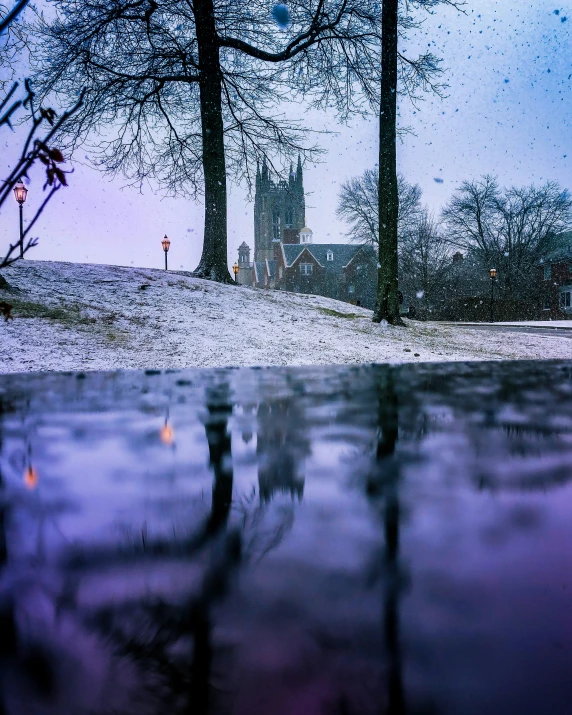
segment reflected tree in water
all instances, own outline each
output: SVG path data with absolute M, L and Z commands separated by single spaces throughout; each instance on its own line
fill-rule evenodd
M 112 705 L 102 709 L 83 698 L 81 707 L 92 712 L 139 713 L 165 712 L 204 715 L 228 711 L 234 667 L 233 646 L 217 637 L 218 610 L 228 600 L 238 568 L 245 565 L 254 554 L 260 558 L 278 545 L 292 526 L 289 514 L 277 528 L 264 532 L 262 525 L 264 505 L 257 505 L 258 514 L 246 524 L 235 518 L 233 495 L 234 478 L 231 434 L 228 425 L 234 411 L 228 381 L 215 379 L 205 390 L 204 428 L 213 483 L 210 510 L 187 536 L 162 536 L 145 527 L 139 543 L 90 546 L 68 545 L 53 577 L 55 586 L 47 594 L 58 617 L 39 663 L 55 673 L 50 702 L 36 689 L 22 696 L 17 709 L 13 709 L 14 697 L 5 701 L 3 707 L 8 715 L 35 707 L 41 702 L 50 714 L 66 708 L 60 700 L 73 689 L 58 681 L 59 666 L 56 655 L 61 637 L 58 624 L 71 623 L 80 640 L 94 637 L 109 668 L 129 671 L 132 677 L 124 683 L 110 682 L 105 696 Z M 168 585 L 139 594 L 137 583 L 167 569 L 169 579 L 183 578 L 182 590 Z M 13 632 L 14 649 L 20 637 L 13 609 L 0 609 L 0 620 L 5 644 Z M 132 705 L 122 709 L 119 704 L 128 688 L 136 688 Z M 18 673 L 40 672 L 34 664 L 14 661 Z M 81 664 L 84 677 L 91 673 L 93 665 L 84 659 Z M 67 659 L 74 652 L 75 644 L 69 643 L 64 651 Z M 90 585 L 96 584 L 96 602 L 88 596 Z M 118 572 L 123 584 L 119 592 L 115 591 Z M 247 547 L 256 541 L 252 555 L 244 547 L 245 537 Z M 5 668 L 0 662 L 0 676 Z
M 208 444 L 210 465 L 213 471 L 214 480 L 213 484 L 211 513 L 207 523 L 207 531 L 209 535 L 215 535 L 227 526 L 232 502 L 233 484 L 233 472 L 231 438 L 228 428 L 228 421 L 232 414 L 232 406 L 229 400 L 228 385 L 224 384 L 219 387 L 215 387 L 207 389 L 207 402 L 208 418 L 205 423 L 205 431 Z
M 403 681 L 399 610 L 399 603 L 402 591 L 402 575 L 400 561 L 400 531 L 401 509 L 399 496 L 400 476 L 400 463 L 394 458 L 399 438 L 399 404 L 396 392 L 393 373 L 388 369 L 379 374 L 377 384 L 378 420 L 374 467 L 367 483 L 367 493 L 372 505 L 383 514 L 383 525 L 385 544 L 383 563 L 384 586 L 383 619 L 384 640 L 388 667 L 387 674 L 387 714 L 392 715 L 403 715 L 406 711 Z
M 7 559 L 6 526 L 7 513 L 7 498 L 5 492 L 5 482 L 2 470 L 3 431 L 3 416 L 7 407 L 0 395 L 0 578 Z
M 205 429 L 213 478 L 212 504 L 209 513 L 197 531 L 185 540 L 155 538 L 152 533 L 127 549 L 111 545 L 87 552 L 78 548 L 70 548 L 58 574 L 51 577 L 52 582 L 62 584 L 58 592 L 50 591 L 58 618 L 72 625 L 82 641 L 91 632 L 104 641 L 100 644 L 110 664 L 117 658 L 142 680 L 140 692 L 127 712 L 164 712 L 164 706 L 172 713 L 214 713 L 212 675 L 216 648 L 213 642 L 213 608 L 228 595 L 233 574 L 241 561 L 241 537 L 238 530 L 229 528 L 233 485 L 232 457 L 228 421 L 232 411 L 226 383 L 207 389 Z M 46 643 L 40 659 L 21 661 L 12 658 L 21 639 L 13 606 L 18 595 L 14 592 L 6 603 L 0 604 L 3 649 L 0 656 L 0 674 L 15 671 L 17 679 L 34 677 L 37 682 L 42 669 L 55 673 L 60 668 L 55 659 L 59 640 L 57 621 L 50 642 Z M 173 559 L 192 576 L 200 564 L 200 578 L 190 579 L 185 594 L 179 595 L 137 597 L 136 593 L 119 596 L 113 592 L 113 574 L 119 567 L 128 579 L 130 574 L 136 581 L 142 574 L 141 569 L 173 563 Z M 26 694 L 11 695 L 7 700 L 0 695 L 0 711 L 12 715 L 38 706 L 41 701 L 47 712 L 61 712 L 63 706 L 54 682 L 53 692 L 43 694 L 37 687 Z M 79 594 L 85 579 L 99 583 L 100 596 L 96 605 L 88 605 Z M 5 503 L 0 472 L 0 522 L 2 542 L 5 548 Z M 84 700 L 81 712 L 98 712 L 98 706 Z M 122 701 L 110 683 L 108 696 L 113 703 Z M 3 659 L 11 640 L 13 644 L 10 664 Z M 83 662 L 84 673 L 91 673 L 92 663 Z M 113 712 L 123 713 L 119 705 L 113 705 Z M 75 648 L 70 642 L 68 660 Z M 61 683 L 65 693 L 73 689 Z M 0 571 L 6 560 L 4 547 L 4 559 L 0 561 Z
M 336 376 L 334 389 L 296 393 L 297 382 L 272 387 L 256 417 L 250 409 L 243 425 L 228 383 L 220 372 L 209 376 L 196 404 L 204 406 L 201 441 L 208 459 L 213 498 L 196 521 L 188 514 L 189 532 L 163 536 L 150 529 L 140 544 L 66 546 L 66 556 L 55 565 L 47 541 L 47 562 L 37 558 L 31 580 L 54 617 L 44 635 L 41 653 L 32 647 L 23 649 L 24 658 L 14 656 L 21 647 L 23 618 L 0 597 L 0 674 L 8 688 L 0 693 L 6 715 L 32 711 L 38 702 L 46 713 L 74 712 L 60 698 L 60 692 L 74 688 L 71 677 L 64 682 L 62 664 L 79 652 L 76 645 L 87 638 L 106 669 L 106 705 L 88 703 L 94 714 L 230 713 L 242 695 L 246 713 L 259 694 L 238 681 L 238 656 L 233 638 L 244 623 L 256 622 L 241 641 L 244 670 L 252 666 L 246 651 L 263 661 L 261 674 L 246 683 L 279 683 L 268 699 L 276 703 L 286 687 L 299 694 L 281 660 L 267 664 L 257 629 L 260 624 L 273 628 L 281 618 L 300 627 L 300 653 L 309 642 L 308 660 L 293 658 L 306 683 L 328 682 L 324 689 L 310 696 L 327 704 L 319 713 L 354 715 L 432 713 L 437 706 L 419 704 L 407 677 L 408 655 L 403 646 L 416 641 L 402 615 L 408 575 L 402 545 L 405 503 L 420 511 L 418 484 L 425 493 L 438 467 L 451 467 L 453 487 L 467 488 L 480 464 L 500 490 L 517 488 L 494 466 L 510 454 L 511 442 L 528 440 L 531 428 L 549 459 L 569 454 L 569 426 L 550 430 L 548 421 L 569 414 L 571 374 L 544 381 L 542 401 L 519 405 L 519 390 L 537 390 L 538 374 L 524 382 L 506 377 L 493 366 L 432 366 L 428 380 L 426 367 L 355 369 L 347 383 Z M 315 444 L 315 463 L 320 467 L 320 448 L 363 445 L 352 457 L 353 484 L 359 483 L 359 493 L 336 495 L 343 503 L 325 532 L 349 547 L 347 561 L 333 553 L 336 572 L 317 558 L 303 574 L 311 587 L 298 598 L 275 576 L 291 557 L 268 562 L 270 577 L 265 584 L 263 570 L 247 574 L 255 596 L 247 617 L 240 611 L 251 592 L 237 588 L 236 577 L 283 540 L 292 523 L 297 497 L 303 493 L 306 458 Z M 11 500 L 9 562 L 0 563 L 0 575 L 15 574 L 25 561 L 14 557 L 17 531 L 23 523 L 28 546 L 41 517 L 40 510 L 28 511 L 27 504 L 51 496 L 44 483 L 32 494 L 18 481 L 18 500 Z M 245 427 L 257 442 L 258 485 L 248 499 L 237 495 L 238 453 L 233 455 L 233 444 L 246 452 L 239 440 Z M 468 448 L 461 456 L 453 449 L 446 455 L 426 437 L 462 437 Z M 354 552 L 355 532 L 345 530 L 347 513 L 363 518 L 365 501 L 376 525 L 357 523 L 360 540 Z M 546 485 L 570 476 L 559 471 L 564 460 L 538 463 Z M 18 679 L 30 685 L 17 709 L 6 693 Z M 85 679 L 98 675 L 91 659 L 77 657 Z M 300 524 L 314 528 L 316 500 L 311 500 Z M 516 407 L 531 418 L 522 426 L 512 427 Z M 492 455 L 477 454 L 478 441 L 491 440 Z M 81 692 L 75 712 L 87 712 L 88 690 Z M 521 509 L 515 518 L 528 525 L 535 515 Z M 281 657 L 291 644 L 277 641 L 276 653 Z M 279 516 L 280 528 L 267 528 L 273 516 Z M 331 559 L 333 547 L 326 543 L 323 557 Z M 502 404 L 515 407 L 514 413 L 501 413 Z M 0 485 L 0 510 L 7 504 Z M 1 437 L 11 444 L 10 426 Z M 11 480 L 12 459 L 3 476 Z M 120 699 L 127 692 L 134 697 L 131 703 Z M 40 439 L 34 454 L 43 454 Z M 330 479 L 339 487 L 339 474 Z M 419 577 L 416 594 L 423 591 Z

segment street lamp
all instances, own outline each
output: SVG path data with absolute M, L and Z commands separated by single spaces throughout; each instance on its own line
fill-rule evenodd
M 35 490 L 38 484 L 38 474 L 35 468 L 30 464 L 26 468 L 24 475 L 24 484 L 27 489 L 31 491 Z
M 20 223 L 20 258 L 24 259 L 24 242 L 23 219 L 23 205 L 26 201 L 28 190 L 20 178 L 13 189 L 15 198 L 19 205 Z
M 494 285 L 497 275 L 497 271 L 495 268 L 491 268 L 489 271 L 491 282 L 491 286 L 490 309 L 490 322 L 493 323 L 494 321 Z
M 165 416 L 165 421 L 163 426 L 160 431 L 160 438 L 161 442 L 167 446 L 173 446 L 175 441 L 174 430 L 170 422 L 169 413 L 169 408 L 167 408 Z
M 235 282 L 237 282 L 237 279 L 239 271 L 239 265 L 235 262 L 232 267 L 233 273 L 234 271 Z
M 170 247 L 171 242 L 168 238 L 166 234 L 163 239 L 162 242 L 162 246 L 165 253 L 165 270 L 169 270 L 168 269 L 167 255 Z

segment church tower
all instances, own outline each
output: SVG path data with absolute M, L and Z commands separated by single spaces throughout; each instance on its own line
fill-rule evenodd
M 293 243 L 292 236 L 297 236 L 301 228 L 305 227 L 305 203 L 303 181 L 303 171 L 300 155 L 298 159 L 296 173 L 291 164 L 288 180 L 273 181 L 265 158 L 261 168 L 257 166 L 254 213 L 254 230 L 255 234 L 254 261 L 272 260 L 274 255 L 274 243 L 279 241 Z

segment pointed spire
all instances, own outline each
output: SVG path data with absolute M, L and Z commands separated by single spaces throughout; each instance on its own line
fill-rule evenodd
M 298 158 L 296 176 L 296 181 L 297 185 L 300 190 L 303 190 L 303 173 L 301 159 L 300 154 L 298 154 Z
M 268 167 L 267 163 L 266 154 L 263 159 L 262 172 L 262 180 L 264 180 L 268 178 Z

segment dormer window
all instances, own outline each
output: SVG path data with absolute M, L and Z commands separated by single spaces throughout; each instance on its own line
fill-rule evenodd
M 333 262 L 334 258 L 333 252 L 330 249 L 329 251 L 328 249 L 326 258 L 328 262 Z

